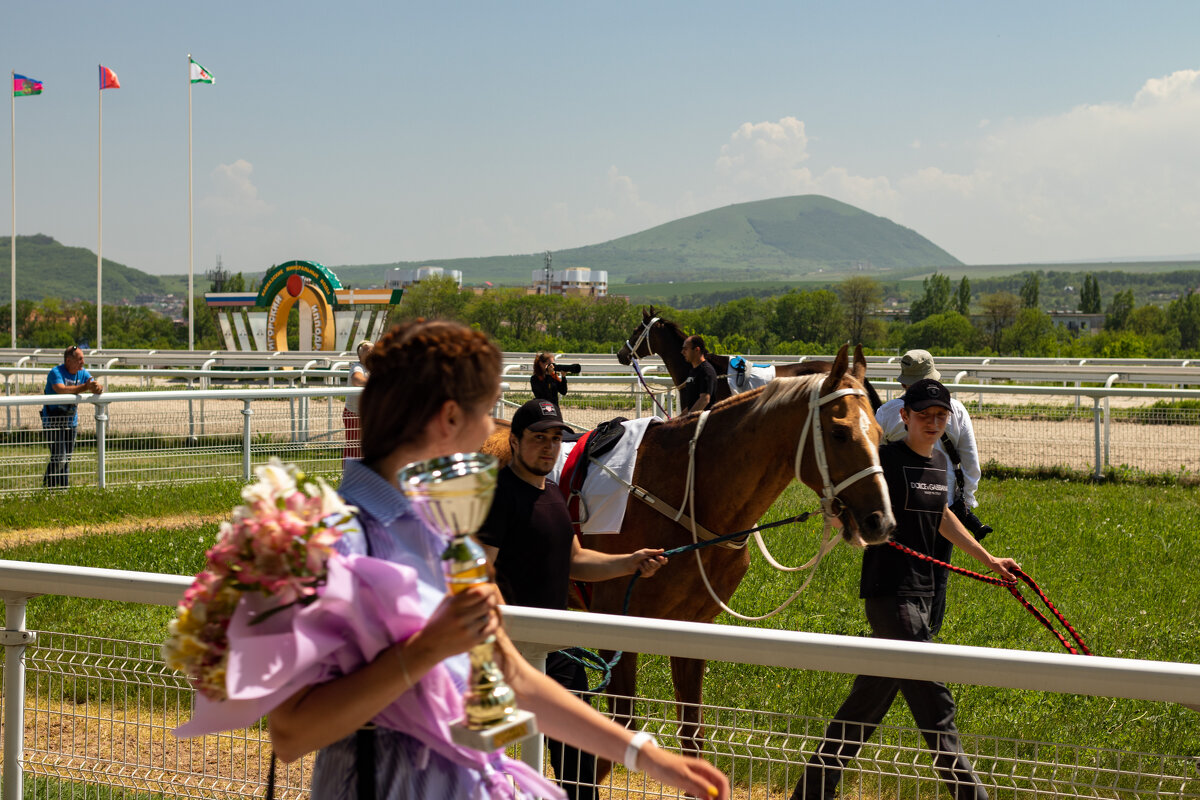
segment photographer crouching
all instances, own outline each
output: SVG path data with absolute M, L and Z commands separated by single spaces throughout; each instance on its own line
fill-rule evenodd
M 559 407 L 559 397 L 568 393 L 566 374 L 579 374 L 582 367 L 578 364 L 556 365 L 554 353 L 542 352 L 536 356 L 533 366 L 533 374 L 530 379 L 531 387 L 534 398 L 548 401 L 554 403 L 555 407 Z

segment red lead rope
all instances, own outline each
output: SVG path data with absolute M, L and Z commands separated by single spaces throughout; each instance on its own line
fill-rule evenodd
M 936 559 L 893 541 L 888 541 L 889 545 L 900 551 L 924 561 L 947 568 L 951 571 L 982 582 L 1005 588 L 1045 627 L 1055 636 L 1071 654 L 1093 655 L 1086 644 L 1070 623 L 1049 600 L 1043 591 L 1028 575 L 1018 568 L 1010 569 L 1014 574 L 1031 588 L 1067 631 L 1078 645 L 1079 651 L 1069 643 L 1064 635 L 1054 628 L 1049 619 L 1029 602 L 1021 593 L 1018 582 L 1014 580 L 1007 580 L 971 571 Z

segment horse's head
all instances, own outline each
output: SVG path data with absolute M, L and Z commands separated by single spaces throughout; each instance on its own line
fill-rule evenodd
M 878 449 L 882 435 L 863 386 L 867 364 L 860 348 L 856 348 L 853 368 L 849 367 L 848 346 L 842 346 L 828 375 L 817 390 L 818 405 L 814 416 L 810 405 L 810 418 L 820 426 L 814 425 L 804 449 L 799 474 L 802 480 L 821 495 L 824 511 L 841 521 L 843 538 L 857 546 L 882 543 L 887 540 L 895 526 L 886 483 L 880 468 Z
M 634 357 L 640 358 L 647 358 L 655 352 L 652 348 L 650 341 L 650 336 L 653 326 L 659 321 L 652 306 L 642 311 L 643 318 L 641 323 L 635 328 L 617 354 L 617 358 L 620 364 L 627 366 L 631 364 Z

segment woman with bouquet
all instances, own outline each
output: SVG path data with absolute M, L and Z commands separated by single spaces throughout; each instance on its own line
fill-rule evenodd
M 522 708 L 534 712 L 543 733 L 619 763 L 631 763 L 657 780 L 702 798 L 728 798 L 727 779 L 709 763 L 661 750 L 646 737 L 618 726 L 529 665 L 508 640 L 498 616 L 499 593 L 493 584 L 478 585 L 449 597 L 440 559 L 443 539 L 419 519 L 398 484 L 397 473 L 409 463 L 478 449 L 492 429 L 490 411 L 499 396 L 501 355 L 483 334 L 453 322 L 420 320 L 395 327 L 375 345 L 366 362 L 370 377 L 360 399 L 363 461 L 347 461 L 340 491 L 346 501 L 358 508 L 358 530 L 346 534 L 334 545 L 345 554 L 356 553 L 405 565 L 416 572 L 418 601 L 427 618 L 422 627 L 405 640 L 391 645 L 362 667 L 333 680 L 301 689 L 268 714 L 275 753 L 286 762 L 318 750 L 311 783 L 313 798 L 449 798 L 512 795 L 511 785 L 488 767 L 447 756 L 446 749 L 405 731 L 370 725 L 384 709 L 412 694 L 430 691 L 421 679 L 445 669 L 459 693 L 465 688 L 469 667 L 465 651 L 494 634 L 497 638 L 496 657 Z M 518 786 L 515 797 L 532 797 L 527 788 Z

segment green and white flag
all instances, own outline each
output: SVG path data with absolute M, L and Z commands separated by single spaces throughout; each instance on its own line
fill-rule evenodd
M 189 56 L 190 70 L 190 79 L 191 83 L 204 83 L 213 84 L 215 80 L 211 73 Z

